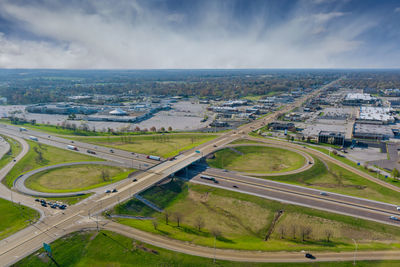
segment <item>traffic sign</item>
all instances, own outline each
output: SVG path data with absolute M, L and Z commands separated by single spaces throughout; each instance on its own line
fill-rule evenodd
M 44 250 L 50 254 L 51 254 L 51 248 L 49 244 L 45 243 L 43 243 Z

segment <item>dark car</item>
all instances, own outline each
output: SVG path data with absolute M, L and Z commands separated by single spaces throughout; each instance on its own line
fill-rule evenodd
M 105 193 L 111 193 L 111 190 L 106 190 Z
M 118 192 L 117 189 L 114 188 L 112 191 L 112 193 Z
M 56 209 L 57 207 L 58 206 L 54 204 L 50 206 L 52 207 L 50 208 Z
M 112 149 L 109 150 L 111 151 L 109 152 L 114 153 L 114 150 Z
M 64 204 L 60 205 L 59 208 L 63 210 L 66 209 L 67 206 Z
M 138 180 L 135 178 L 134 177 L 133 182 L 136 182 Z
M 47 204 L 44 202 L 43 202 L 40 204 L 44 207 L 47 207 Z
M 36 202 L 40 202 L 40 200 L 39 199 L 35 199 Z
M 74 141 L 69 141 L 72 143 L 74 143 Z
M 307 253 L 306 252 L 305 257 L 311 259 L 315 259 L 316 257 L 309 253 Z
M 233 186 L 234 188 L 238 188 L 238 186 L 234 185 Z

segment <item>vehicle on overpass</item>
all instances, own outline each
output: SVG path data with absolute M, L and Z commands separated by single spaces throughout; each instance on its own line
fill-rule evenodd
M 148 155 L 147 158 L 150 159 L 158 161 L 162 160 L 161 159 L 160 157 L 151 155 Z

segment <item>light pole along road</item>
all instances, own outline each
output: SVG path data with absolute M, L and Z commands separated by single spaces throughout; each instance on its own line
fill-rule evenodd
M 216 147 L 221 147 L 248 134 L 249 132 L 262 127 L 267 123 L 275 119 L 277 112 L 264 118 L 238 128 L 196 148 L 179 155 L 174 161 L 165 161 L 144 172 L 137 175 L 138 182 L 133 183 L 130 179 L 118 185 L 118 192 L 111 194 L 96 194 L 90 198 L 70 207 L 65 212 L 57 211 L 50 214 L 45 214 L 39 222 L 7 238 L 6 242 L 1 241 L 0 250 L 0 264 L 5 265 L 10 265 L 40 248 L 44 242 L 49 243 L 68 233 L 87 228 L 95 229 L 98 225 L 102 228 L 117 232 L 157 246 L 194 255 L 214 258 L 214 252 L 212 248 L 194 246 L 186 243 L 147 233 L 103 219 L 99 222 L 96 215 L 130 198 L 134 194 L 139 193 L 200 159 L 201 155 L 195 152 L 196 149 L 205 155 L 214 151 Z M 217 249 L 215 257 L 219 259 L 225 259 L 247 261 L 305 261 L 303 253 L 262 253 L 243 251 L 229 251 Z M 400 259 L 399 253 L 385 252 L 364 253 L 364 259 L 380 259 L 385 258 Z M 322 253 L 318 256 L 318 260 L 328 260 L 349 259 L 353 255 L 346 253 Z M 300 105 L 308 98 L 334 83 L 333 82 L 294 103 L 283 108 L 280 112 L 287 112 Z M 25 197 L 32 200 L 33 199 L 16 193 L 16 197 Z M 363 259 L 360 253 L 358 259 Z

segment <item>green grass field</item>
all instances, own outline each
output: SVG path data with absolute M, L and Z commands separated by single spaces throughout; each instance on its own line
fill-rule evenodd
M 97 161 L 101 160 L 101 159 L 75 152 L 46 145 L 31 141 L 27 141 L 30 146 L 29 152 L 18 162 L 6 176 L 2 182 L 7 186 L 11 188 L 15 179 L 20 175 L 28 171 L 42 167 L 47 165 L 51 165 L 68 162 L 89 161 Z
M 212 259 L 193 256 L 175 252 L 152 246 L 109 231 L 91 232 L 75 232 L 55 241 L 51 245 L 53 253 L 53 257 L 60 266 L 94 266 L 98 267 L 115 266 L 175 266 L 179 267 L 206 266 L 216 266 L 237 267 L 241 266 L 256 267 L 304 267 L 309 266 L 314 267 L 348 267 L 353 266 L 351 262 L 333 262 L 285 263 L 255 263 L 233 262 L 217 260 L 215 264 Z M 55 266 L 45 254 L 42 248 L 13 266 L 28 267 Z M 357 261 L 357 266 L 368 267 L 376 266 L 381 267 L 394 267 L 399 265 L 400 261 Z
M 0 160 L 0 169 L 4 167 L 6 165 L 13 160 L 14 156 L 15 157 L 21 152 L 22 148 L 21 144 L 15 140 L 11 138 L 6 136 L 2 136 L 10 145 L 10 149 L 9 153 L 6 153 Z
M 139 201 L 129 201 L 114 209 L 112 213 L 119 213 L 151 217 L 157 221 L 158 225 L 154 227 L 152 220 L 142 220 L 118 218 L 118 222 L 146 231 L 199 245 L 212 247 L 214 243 L 213 233 L 216 228 L 220 233 L 217 239 L 216 246 L 221 248 L 249 250 L 276 251 L 299 251 L 303 250 L 320 251 L 346 251 L 354 249 L 352 238 L 357 240 L 360 250 L 393 249 L 400 249 L 400 232 L 398 228 L 360 219 L 293 205 L 284 204 L 258 197 L 197 184 L 177 182 L 173 185 L 166 185 L 150 188 L 141 195 L 171 213 L 167 224 L 164 214 L 153 211 Z M 270 229 L 275 216 L 279 210 L 283 210 L 283 214 L 273 229 Z M 312 230 L 311 234 L 303 241 L 300 233 L 309 226 Z M 180 226 L 177 225 L 176 212 L 181 217 Z M 331 231 L 332 235 L 328 243 L 326 235 L 327 231 Z M 272 231 L 268 241 L 263 241 L 269 231 Z M 154 196 L 156 192 L 158 196 Z
M 256 146 L 241 146 L 233 149 L 225 148 L 214 153 L 215 158 L 207 160 L 207 163 L 212 167 L 250 173 L 276 173 L 289 171 L 297 169 L 301 167 L 305 164 L 305 160 L 303 156 L 299 154 L 289 150 L 274 147 Z
M 154 155 L 167 158 L 168 157 L 176 155 L 181 151 L 187 150 L 209 141 L 217 137 L 217 135 L 205 134 L 173 134 L 157 135 L 152 135 L 129 136 L 107 137 L 91 137 L 93 138 L 78 137 L 74 138 L 75 140 L 98 145 L 106 146 L 112 148 L 120 149 L 137 153 L 141 153 L 150 155 Z
M 121 180 L 127 178 L 130 173 L 135 170 L 131 169 L 113 166 L 99 165 L 86 165 L 75 165 L 56 168 L 38 173 L 28 178 L 25 183 L 27 187 L 40 192 L 70 192 L 88 190 L 93 188 L 107 185 Z
M 1 209 L 0 218 L 0 239 L 3 239 L 24 228 L 28 226 L 30 222 L 29 221 L 35 222 L 39 217 L 39 213 L 36 211 L 27 207 L 13 203 L 4 199 L 0 198 L 0 211 Z

